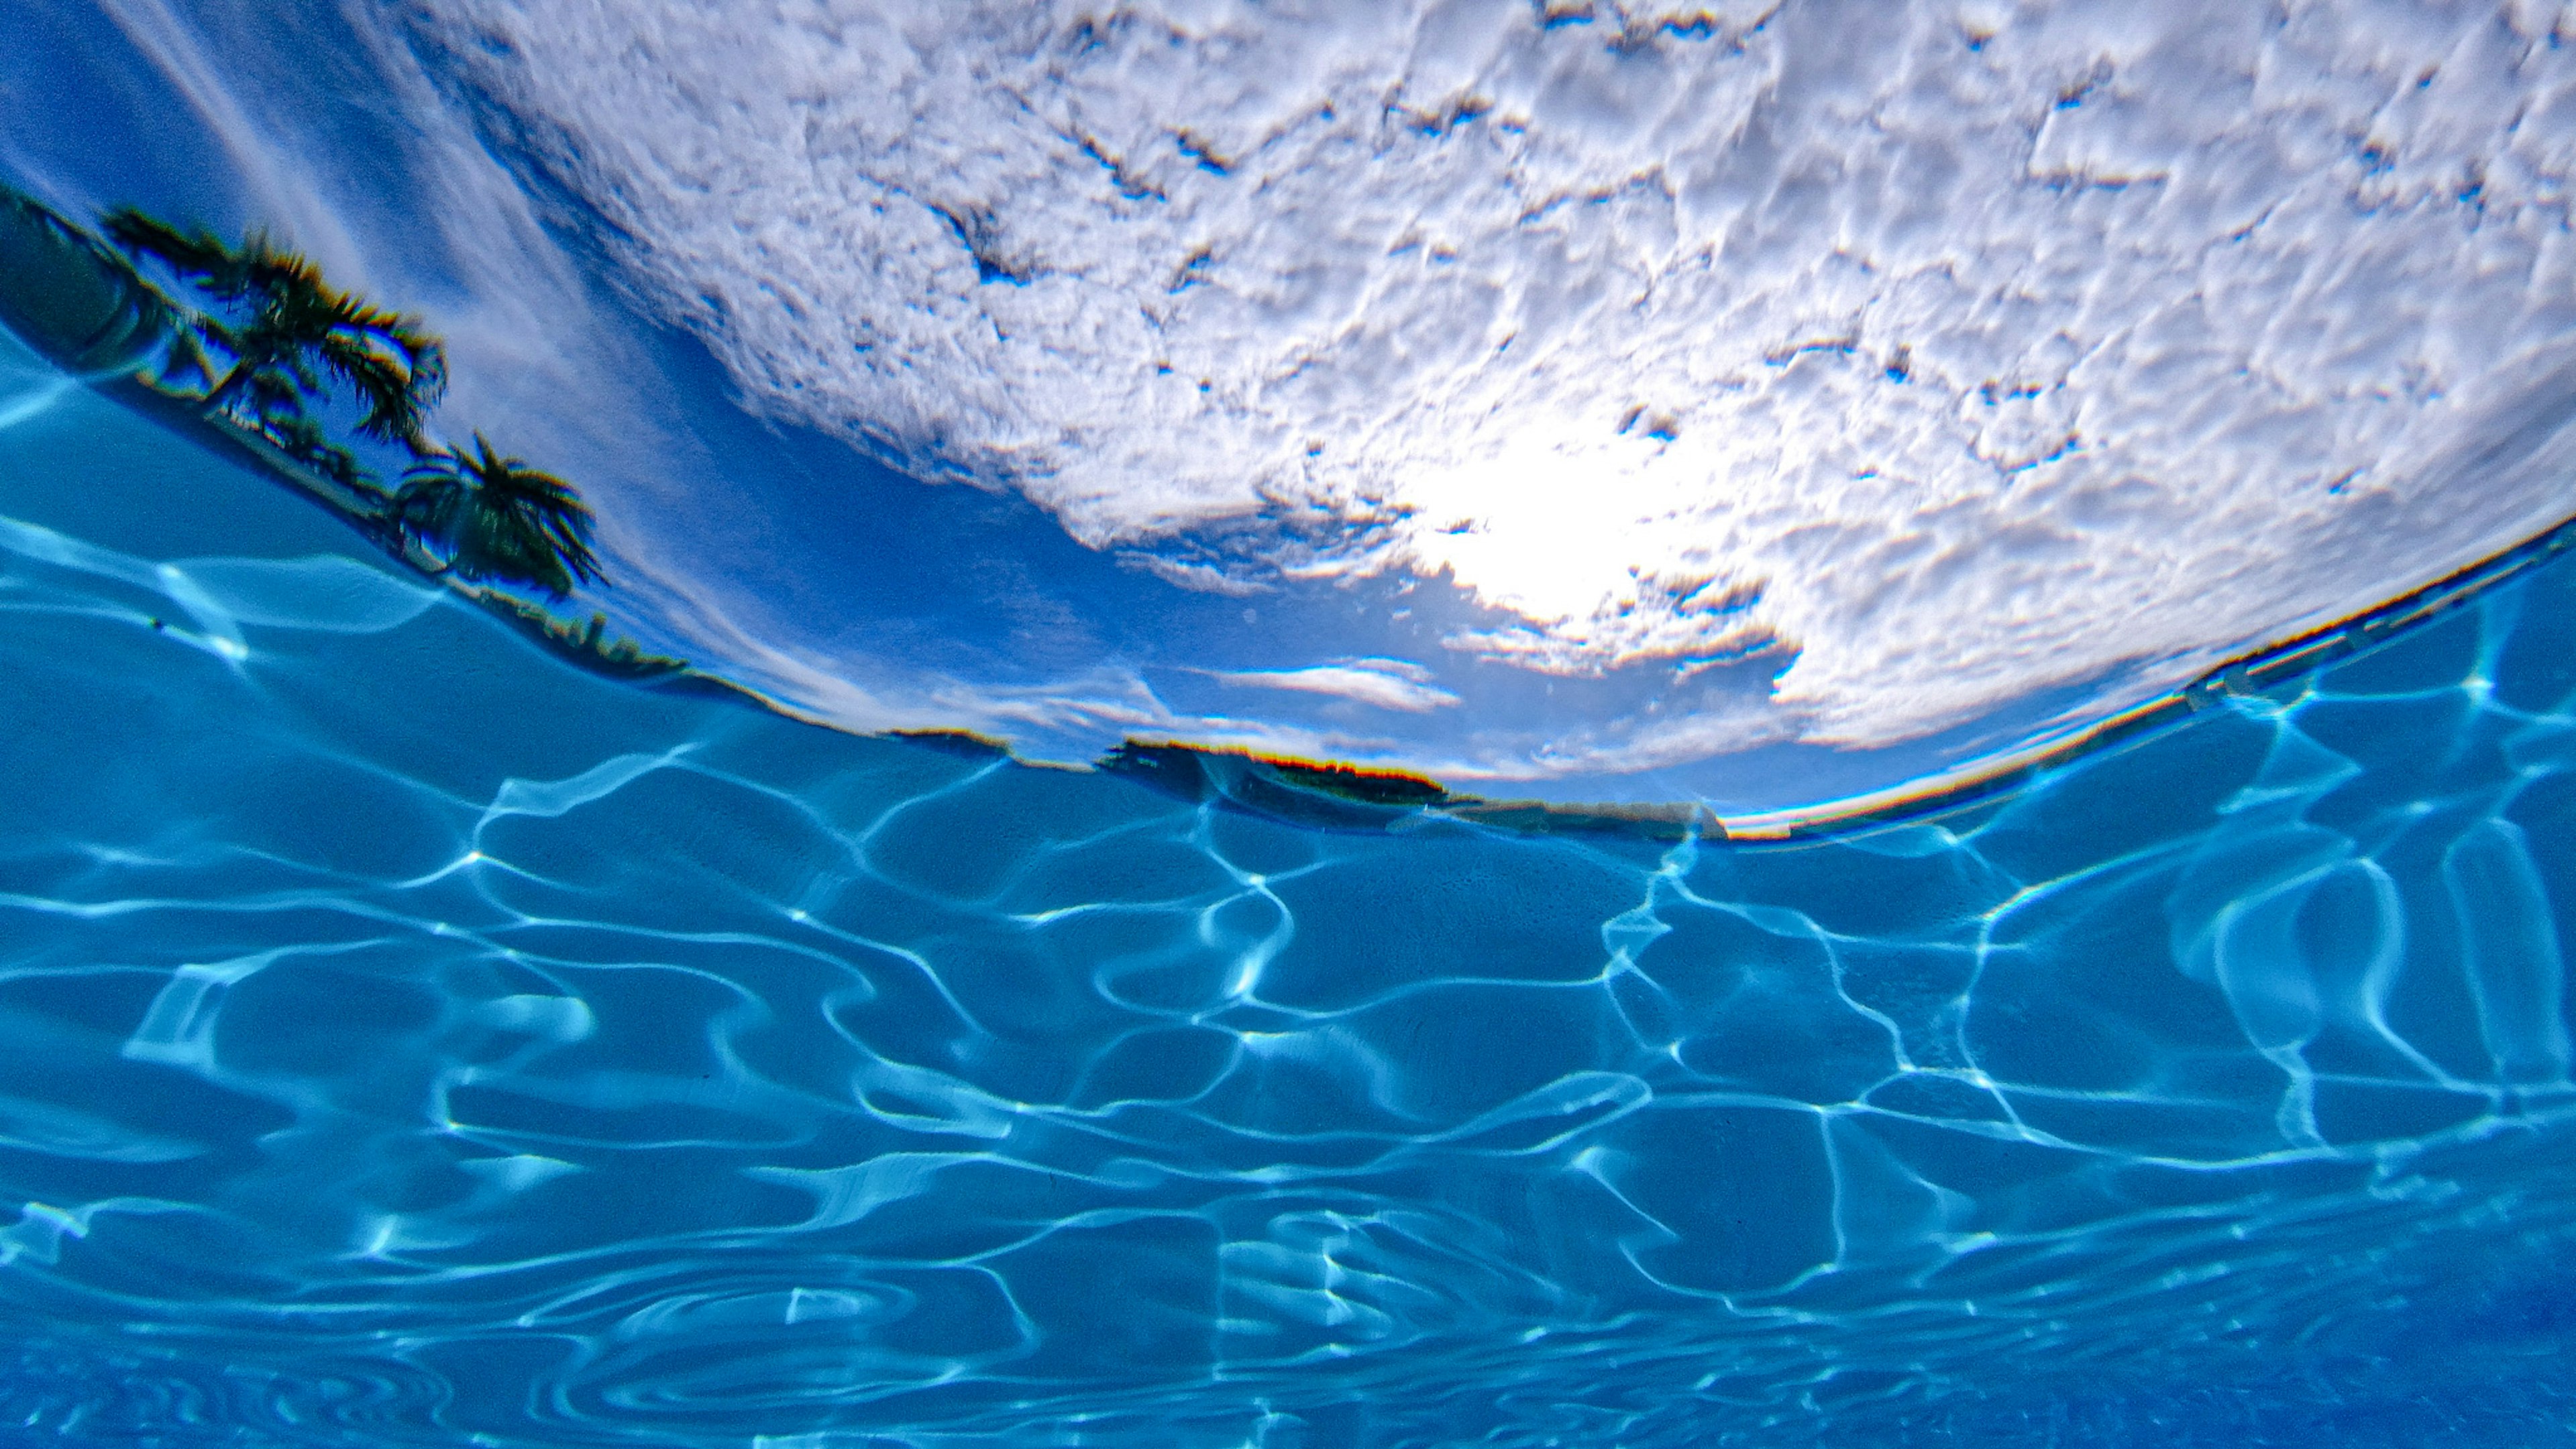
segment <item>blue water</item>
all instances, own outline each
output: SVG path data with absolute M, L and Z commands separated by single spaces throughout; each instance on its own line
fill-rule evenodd
M 15 358 L 0 381 L 0 1444 L 994 1446 L 2576 1443 L 2576 1107 L 2562 950 L 2576 878 L 2576 572 L 2559 563 L 2343 665 L 2056 770 L 1977 810 L 1855 838 L 1791 847 L 1495 830 L 1423 815 L 1329 831 L 1159 794 L 1126 780 L 824 731 L 733 702 L 595 679 L 373 558 L 325 515 Z

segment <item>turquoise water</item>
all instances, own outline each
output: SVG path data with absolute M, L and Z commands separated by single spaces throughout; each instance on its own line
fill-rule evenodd
M 322 513 L 17 360 L 0 368 L 0 1443 L 218 1445 L 892 1445 L 2534 1444 L 2576 1442 L 2576 1142 L 2563 950 L 2576 857 L 2576 573 L 2544 568 L 2362 658 L 2056 770 L 1970 814 L 1800 847 L 1501 832 L 1417 814 L 1330 831 L 1155 793 L 1129 781 L 815 729 L 735 703 L 597 680 L 379 562 Z

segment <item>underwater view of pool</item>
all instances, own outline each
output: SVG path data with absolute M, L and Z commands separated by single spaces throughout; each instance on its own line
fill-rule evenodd
M 0 1449 L 1701 1449 L 1705 1446 L 2576 1446 L 2576 287 L 2576 14 L 2539 6 L 1587 0 L 813 0 L 809 2 L 0 0 L 0 1272 Z
M 37 1445 L 2542 1444 L 2566 1437 L 2576 1406 L 2576 1115 L 2562 949 L 2576 869 L 2576 572 L 2547 563 L 2347 660 L 2064 763 L 1961 811 L 1769 845 L 1631 826 L 1527 832 L 1360 804 L 1301 821 L 947 742 L 853 737 L 726 699 L 599 679 L 382 560 L 310 503 L 16 357 L 0 396 L 0 1036 L 0 1439 Z

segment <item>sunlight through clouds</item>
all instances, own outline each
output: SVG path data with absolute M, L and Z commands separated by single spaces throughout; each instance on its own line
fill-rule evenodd
M 2550 13 L 2390 6 L 1760 5 L 743 4 L 687 9 L 436 0 L 412 13 L 415 48 L 547 189 L 597 210 L 635 284 L 706 339 L 757 410 L 832 430 L 915 475 L 1018 488 L 1089 545 L 1182 550 L 1216 583 L 1390 574 L 1449 580 L 1508 619 L 1446 636 L 1450 652 L 1579 678 L 1643 664 L 1689 669 L 1769 646 L 1796 652 L 1776 699 L 1807 738 L 1870 745 L 1915 737 L 2041 691 L 2119 676 L 2135 698 L 2252 641 L 2366 605 L 2530 532 L 2560 509 L 2558 425 L 2576 399 L 2565 347 L 2576 299 L 2565 221 L 2576 75 Z

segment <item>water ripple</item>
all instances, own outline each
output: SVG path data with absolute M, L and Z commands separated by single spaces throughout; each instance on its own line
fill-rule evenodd
M 1520 835 L 1427 815 L 1336 834 L 1096 777 L 833 734 L 718 702 L 604 684 L 335 546 L 325 524 L 77 397 L 45 399 L 0 440 L 0 1238 L 0 1423 L 30 1443 L 864 1445 L 1952 1442 L 2520 1442 L 2567 1421 L 2576 1116 L 2562 942 L 2576 860 L 2576 575 L 2545 569 L 2367 654 L 1936 820 L 1791 846 Z

